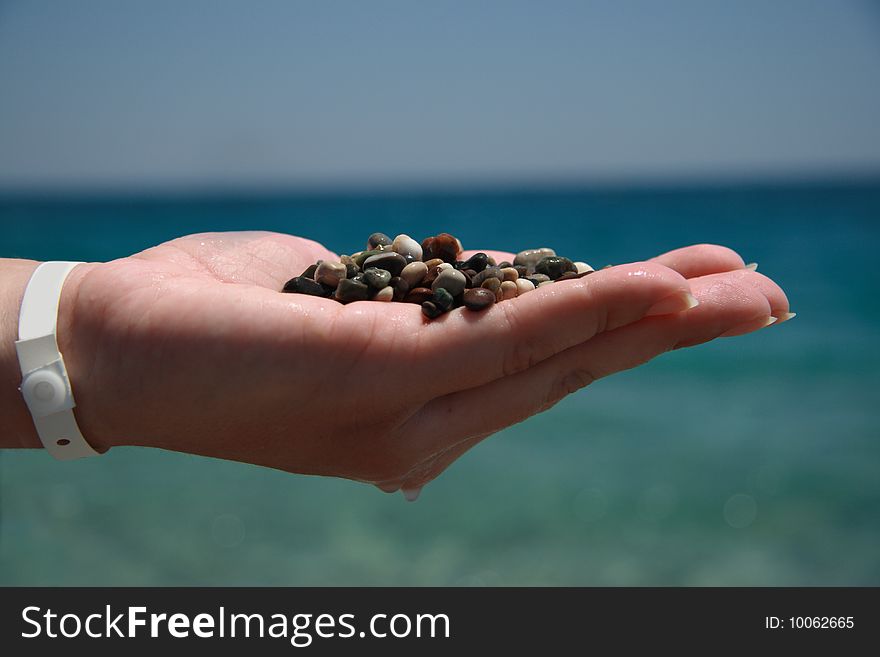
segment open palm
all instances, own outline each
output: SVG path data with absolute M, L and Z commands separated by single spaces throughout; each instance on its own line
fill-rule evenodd
M 428 323 L 416 304 L 363 302 L 342 305 L 330 299 L 279 293 L 284 282 L 320 258 L 337 257 L 316 242 L 273 232 L 197 234 L 168 242 L 125 259 L 78 267 L 70 277 L 63 301 L 60 337 L 77 399 L 76 415 L 87 438 L 98 446 L 143 445 L 253 463 L 294 472 L 338 476 L 373 483 L 386 490 L 418 490 L 477 442 L 497 431 L 545 409 L 593 380 L 637 365 L 671 349 L 756 330 L 775 318 L 788 318 L 788 302 L 782 290 L 769 279 L 747 268 L 738 254 L 721 246 L 690 246 L 646 261 L 604 269 L 582 279 L 559 282 L 477 313 L 459 309 Z M 701 304 L 688 310 L 692 293 Z M 501 260 L 512 256 L 489 251 Z

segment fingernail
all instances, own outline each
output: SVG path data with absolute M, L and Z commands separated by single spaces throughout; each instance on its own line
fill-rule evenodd
M 402 494 L 408 502 L 415 502 L 418 498 L 422 489 L 421 487 L 417 487 L 419 488 L 405 489 L 407 488 L 401 489 Z
M 777 318 L 777 323 L 782 323 L 791 319 L 797 316 L 797 313 L 786 312 L 780 314 Z
M 669 314 L 683 311 L 696 307 L 699 303 L 697 299 L 689 292 L 678 293 L 665 298 L 658 302 L 645 313 L 645 316 L 651 316 Z
M 770 316 L 767 320 L 763 327 L 765 327 L 769 326 L 777 322 L 777 318 L 772 316 Z
M 750 270 L 752 271 L 756 271 L 758 267 L 758 263 L 754 262 L 744 265 L 744 269 Z

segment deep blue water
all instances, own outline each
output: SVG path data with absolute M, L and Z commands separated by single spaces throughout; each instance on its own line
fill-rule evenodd
M 788 584 L 880 584 L 880 407 L 876 390 L 880 351 L 880 297 L 875 259 L 880 240 L 880 186 L 876 184 L 632 191 L 584 191 L 285 196 L 242 198 L 0 199 L 0 256 L 107 261 L 177 236 L 207 230 L 265 229 L 296 233 L 321 241 L 336 252 L 355 252 L 372 230 L 419 236 L 445 231 L 458 235 L 467 248 L 517 249 L 543 244 L 598 265 L 636 260 L 692 242 L 716 242 L 733 247 L 785 287 L 798 318 L 778 328 L 666 355 L 646 366 L 600 381 L 551 410 L 495 436 L 459 461 L 413 504 L 352 482 L 293 476 L 261 468 L 133 448 L 114 450 L 101 459 L 58 464 L 42 453 L 6 452 L 0 459 L 0 584 Z M 54 557 L 60 543 L 69 549 L 64 561 Z

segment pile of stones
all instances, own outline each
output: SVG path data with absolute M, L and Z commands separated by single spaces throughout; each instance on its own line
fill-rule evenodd
M 369 236 L 365 250 L 340 257 L 339 261 L 320 260 L 284 285 L 283 292 L 304 294 L 332 298 L 342 303 L 366 301 L 417 303 L 428 318 L 433 319 L 457 307 L 463 306 L 472 311 L 484 310 L 497 302 L 512 299 L 542 286 L 587 275 L 594 271 L 588 264 L 559 256 L 550 248 L 527 249 L 518 253 L 512 262 L 498 262 L 486 253 L 477 253 L 461 261 L 462 245 L 458 239 L 446 233 L 427 238 L 420 243 L 403 233 L 393 239 L 380 232 Z

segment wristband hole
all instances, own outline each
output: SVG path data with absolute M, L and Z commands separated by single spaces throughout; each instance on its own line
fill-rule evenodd
M 69 439 L 61 438 L 63 439 L 58 439 L 55 443 L 60 446 L 65 446 L 70 444 L 70 440 Z

